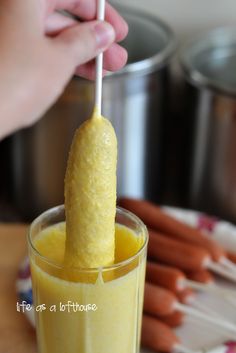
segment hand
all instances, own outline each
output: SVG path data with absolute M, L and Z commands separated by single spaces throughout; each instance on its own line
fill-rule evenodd
M 45 112 L 58 98 L 71 78 L 75 73 L 90 79 L 94 77 L 94 63 L 92 59 L 101 52 L 105 50 L 104 59 L 104 71 L 116 71 L 126 64 L 127 56 L 125 49 L 116 44 L 127 36 L 128 29 L 127 24 L 117 12 L 107 3 L 106 8 L 106 23 L 93 20 L 96 14 L 96 0 L 0 0 L 0 50 L 1 54 L 0 77 L 0 97 L 1 101 L 0 110 L 0 138 L 20 128 L 29 126 L 42 116 Z M 85 21 L 80 23 L 70 18 L 60 14 L 55 10 L 65 10 Z

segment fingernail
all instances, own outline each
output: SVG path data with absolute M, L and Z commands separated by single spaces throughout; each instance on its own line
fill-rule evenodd
M 94 28 L 96 36 L 97 45 L 100 49 L 105 47 L 111 43 L 115 38 L 115 33 L 113 27 L 109 24 L 105 22 L 101 22 L 97 24 L 96 24 Z

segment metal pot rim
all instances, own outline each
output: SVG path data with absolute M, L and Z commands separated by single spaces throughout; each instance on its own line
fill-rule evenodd
M 119 5 L 115 4 L 115 5 L 118 10 L 125 11 L 125 13 L 145 19 L 151 22 L 161 29 L 166 33 L 167 38 L 167 44 L 163 50 L 154 55 L 150 57 L 133 63 L 129 63 L 122 69 L 116 72 L 108 73 L 105 79 L 108 79 L 116 76 L 140 74 L 145 74 L 150 73 L 166 65 L 176 50 L 177 46 L 177 40 L 173 31 L 165 22 L 158 17 L 151 14 L 145 11 L 141 10 L 134 9 L 128 6 Z
M 233 43 L 236 45 L 236 27 L 230 26 L 225 26 L 223 27 L 219 27 L 210 31 L 204 33 L 195 37 L 184 45 L 179 55 L 179 62 L 187 80 L 195 86 L 199 88 L 203 88 L 211 90 L 218 93 L 236 97 L 236 89 L 229 84 L 220 82 L 216 79 L 209 77 L 203 73 L 197 68 L 194 65 L 193 61 L 191 61 L 191 51 L 194 58 L 194 53 L 199 55 L 203 50 L 212 47 L 212 50 L 218 48 L 217 45 L 223 45 L 228 44 L 228 46 Z M 223 43 L 222 39 L 226 40 L 226 43 Z

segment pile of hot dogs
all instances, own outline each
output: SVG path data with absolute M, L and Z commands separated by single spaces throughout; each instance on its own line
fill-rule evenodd
M 171 329 L 182 324 L 184 320 L 185 305 L 194 299 L 195 293 L 190 287 L 194 288 L 194 283 L 202 283 L 202 288 L 215 281 L 212 271 L 219 274 L 236 281 L 236 266 L 234 271 L 234 264 L 229 261 L 226 253 L 222 247 L 203 233 L 196 229 L 178 221 L 168 215 L 158 206 L 146 201 L 125 198 L 119 199 L 119 206 L 131 211 L 139 217 L 146 225 L 149 231 L 148 258 L 146 276 L 146 280 L 144 302 L 144 311 L 142 333 L 142 344 L 147 347 L 159 352 L 173 352 L 180 344 L 179 340 Z

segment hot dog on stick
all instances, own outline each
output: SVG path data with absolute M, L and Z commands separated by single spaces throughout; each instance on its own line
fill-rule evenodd
M 178 311 L 175 311 L 175 312 L 169 315 L 160 317 L 157 317 L 161 322 L 167 325 L 172 328 L 175 328 L 180 326 L 184 324 L 185 314 L 182 313 Z
M 197 245 L 190 244 L 176 239 L 170 238 L 164 234 L 157 232 L 153 230 L 149 229 L 149 237 L 148 256 L 153 259 L 157 261 L 180 269 L 187 272 L 197 272 L 203 270 L 208 269 L 226 278 L 236 282 L 236 274 L 225 268 L 222 265 L 212 261 L 210 254 L 207 250 Z
M 175 239 L 169 238 L 162 234 L 155 231 L 149 229 L 149 237 L 148 256 L 153 259 L 165 264 L 176 267 L 182 270 L 189 271 L 198 271 L 207 268 L 211 260 L 209 253 L 203 248 L 182 242 Z
M 156 317 L 162 322 L 168 325 L 169 327 L 174 328 L 180 326 L 184 323 L 185 314 L 182 314 L 184 313 L 178 311 L 174 311 L 174 312 L 168 315 L 164 316 L 154 316 Z M 181 303 L 185 304 L 189 304 L 192 303 L 192 302 L 195 297 L 195 293 L 191 289 L 187 288 L 177 294 L 178 299 Z
M 189 243 L 200 246 L 206 249 L 210 254 L 213 260 L 219 262 L 222 258 L 226 258 L 226 254 L 223 248 L 213 240 L 208 238 L 205 234 L 198 230 L 177 220 L 172 217 L 168 215 L 159 207 L 153 203 L 144 200 L 140 200 L 128 198 L 121 198 L 118 203 L 123 207 L 133 212 L 144 221 L 147 226 L 159 232 L 164 233 L 176 239 Z
M 203 270 L 196 272 L 192 272 L 186 275 L 183 272 L 176 268 L 150 261 L 148 260 L 146 270 L 146 278 L 148 281 L 170 290 L 175 293 L 177 293 L 188 287 L 188 281 L 187 277 L 193 281 L 199 282 L 205 284 L 210 284 L 214 282 L 213 276 L 207 271 Z
M 172 314 L 175 310 L 175 305 L 177 301 L 177 299 L 173 293 L 165 289 L 146 282 L 145 286 L 144 305 L 144 312 L 145 312 L 152 315 L 156 315 L 160 317 L 162 316 L 166 316 Z
M 231 252 L 227 252 L 227 256 L 230 261 L 232 261 L 235 265 L 236 263 L 236 254 Z
M 213 282 L 212 283 L 213 278 L 207 271 L 203 270 L 199 271 L 197 277 L 195 274 L 195 279 L 198 279 L 198 281 L 188 279 L 184 273 L 176 268 L 168 266 L 154 262 L 148 261 L 146 269 L 146 277 L 147 281 L 169 290 L 177 294 L 185 289 L 190 288 L 200 291 L 213 293 L 214 294 L 226 298 L 235 297 L 234 291 L 222 288 L 218 286 Z M 191 276 L 194 277 L 194 275 Z
M 186 278 L 183 272 L 176 268 L 168 266 L 154 262 L 149 261 L 147 262 L 146 271 L 146 277 L 147 281 L 151 282 L 159 286 L 166 288 L 175 293 L 182 290 L 186 287 L 185 282 Z
M 194 272 L 189 272 L 186 274 L 187 278 L 193 281 L 201 283 L 209 284 L 213 284 L 214 282 L 214 278 L 212 274 L 208 271 L 203 269 L 203 270 L 198 271 Z
M 168 236 L 179 239 L 182 241 L 194 244 L 205 248 L 211 256 L 213 261 L 210 265 L 212 271 L 232 281 L 236 282 L 236 265 L 228 258 L 226 253 L 222 246 L 202 232 L 194 228 L 175 219 L 167 214 L 158 206 L 148 201 L 128 198 L 121 198 L 118 203 L 123 207 L 137 214 L 144 222 L 147 226 L 153 229 L 166 234 Z
M 177 298 L 172 292 L 149 283 L 145 283 L 144 308 L 144 312 L 153 316 L 161 317 L 170 315 L 176 311 L 176 310 L 189 315 L 195 318 L 205 322 L 213 326 L 219 327 L 235 334 L 236 332 L 236 325 L 221 318 L 213 317 L 202 311 L 181 303 L 179 302 Z
M 143 346 L 147 348 L 151 349 L 157 352 L 169 353 L 176 352 L 177 348 L 179 348 L 180 342 L 178 338 L 174 333 L 167 325 L 152 317 L 147 315 L 143 315 L 142 328 L 142 336 L 141 341 Z

